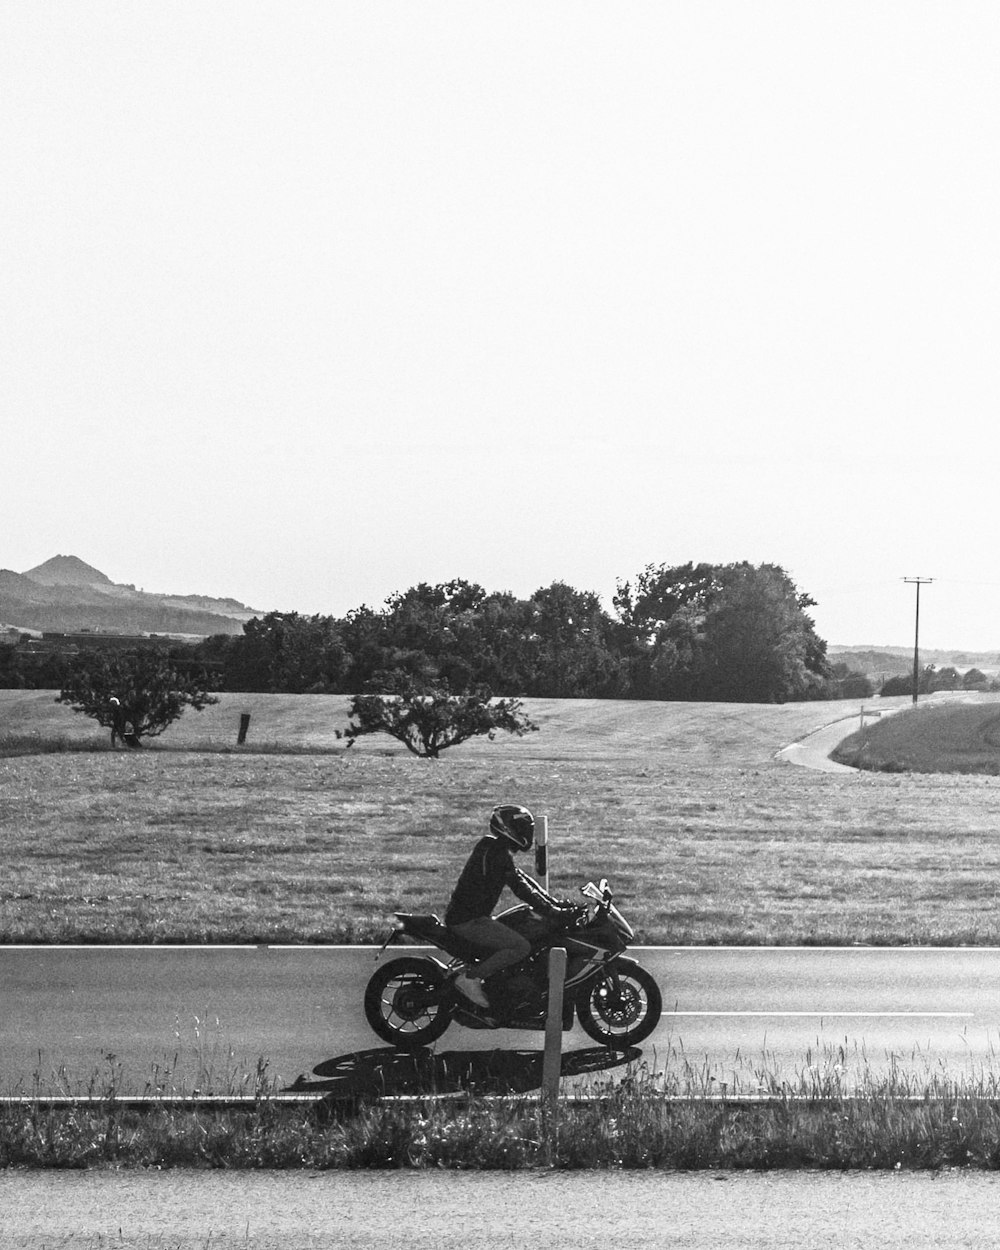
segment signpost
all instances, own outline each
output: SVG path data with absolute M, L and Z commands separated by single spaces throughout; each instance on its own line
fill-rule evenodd
M 548 963 L 549 981 L 543 1064 L 542 1092 L 544 1101 L 553 1106 L 557 1104 L 561 1071 L 561 1053 L 564 985 L 567 959 L 567 953 L 564 947 L 554 947 L 550 949 Z
M 539 819 L 536 831 L 535 844 L 535 864 L 536 874 L 540 883 L 547 892 L 549 889 L 549 875 L 547 845 L 548 841 L 548 818 L 543 816 Z

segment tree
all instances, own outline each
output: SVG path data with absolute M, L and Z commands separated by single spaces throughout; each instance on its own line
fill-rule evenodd
M 805 612 L 815 601 L 799 591 L 781 567 L 769 564 L 754 566 L 746 561 L 727 565 L 648 566 L 631 582 L 619 582 L 614 602 L 624 627 L 630 631 L 633 644 L 633 692 L 657 698 L 762 702 L 821 697 L 828 693 L 830 672 L 825 643 L 816 633 L 813 621 Z
M 883 684 L 879 692 L 882 697 L 906 695 L 913 696 L 913 681 L 912 672 L 901 675 L 895 675 L 887 679 Z M 937 670 L 934 664 L 925 665 L 920 671 L 918 685 L 918 694 L 930 693 L 932 689 Z
M 275 611 L 245 623 L 243 637 L 231 644 L 231 656 L 227 664 L 229 689 L 291 693 L 324 693 L 338 691 L 349 666 L 350 658 L 334 618 L 320 615 L 309 616 Z
M 609 642 L 614 637 L 615 625 L 602 608 L 597 594 L 589 591 L 579 591 L 563 582 L 557 581 L 535 591 L 530 601 L 529 638 L 532 669 L 526 691 L 534 696 L 560 698 L 621 696 L 627 689 L 627 676 L 621 659 Z
M 820 696 L 831 672 L 825 658 L 825 645 L 815 635 L 813 623 L 803 610 L 814 601 L 798 593 L 790 578 L 779 566 L 766 564 L 756 567 L 745 563 L 726 567 L 720 578 L 721 586 L 712 599 L 704 618 L 702 658 L 703 697 L 740 702 L 776 702 Z
M 931 691 L 953 691 L 962 688 L 962 677 L 954 666 L 947 666 L 936 671 L 931 687 Z
M 831 664 L 831 676 L 829 684 L 831 698 L 870 698 L 875 694 L 875 688 L 873 682 L 863 671 L 850 668 L 847 663 L 840 661 Z
M 712 592 L 718 589 L 719 566 L 689 562 L 681 566 L 647 565 L 632 581 L 617 581 L 613 603 L 623 623 L 640 638 L 648 640 L 654 639 L 678 611 L 690 605 L 705 607 Z
M 197 666 L 184 669 L 157 648 L 140 648 L 115 654 L 93 651 L 83 651 L 70 661 L 57 702 L 69 704 L 74 712 L 82 712 L 107 729 L 112 725 L 112 697 L 119 699 L 135 739 L 157 736 L 179 717 L 188 705 L 198 711 L 219 701 L 209 693 L 214 681 L 207 671 Z
M 44 650 L 36 651 L 23 644 L 0 644 L 0 688 L 16 688 L 49 689 L 60 687 L 66 670 L 67 656 L 65 652 L 54 650 L 48 651 Z
M 484 666 L 484 653 L 490 648 L 483 632 L 483 618 L 488 597 L 481 586 L 459 579 L 435 585 L 422 583 L 389 597 L 379 612 L 365 606 L 350 613 L 339 627 L 352 660 L 344 688 L 352 690 L 384 688 L 387 674 L 408 674 L 411 681 L 434 685 L 446 682 L 452 690 L 471 690 L 480 684 L 490 684 L 492 679 L 488 664 Z
M 515 699 L 493 700 L 489 690 L 483 687 L 474 692 L 460 695 L 452 694 L 446 685 L 429 686 L 403 680 L 395 693 L 385 695 L 365 694 L 353 696 L 349 714 L 358 721 L 337 732 L 338 738 L 346 738 L 349 747 L 357 737 L 383 731 L 401 742 L 413 753 L 422 757 L 437 758 L 443 750 L 475 736 L 485 735 L 491 741 L 499 730 L 519 737 L 538 729 L 522 711 L 520 701 Z

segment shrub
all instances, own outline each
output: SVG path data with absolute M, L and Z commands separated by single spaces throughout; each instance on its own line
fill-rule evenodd
M 395 738 L 417 756 L 437 758 L 443 750 L 475 736 L 485 735 L 491 741 L 499 730 L 519 736 L 538 730 L 523 712 L 521 702 L 515 699 L 494 700 L 489 689 L 482 687 L 472 693 L 454 695 L 445 685 L 431 686 L 404 681 L 397 693 L 385 695 L 364 694 L 353 697 L 349 714 L 357 721 L 337 733 L 338 738 L 346 738 L 349 746 L 359 737 L 382 731 Z

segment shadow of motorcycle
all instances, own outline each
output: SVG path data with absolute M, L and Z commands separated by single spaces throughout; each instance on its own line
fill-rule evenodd
M 283 1093 L 316 1093 L 318 1101 L 330 1108 L 350 1109 L 366 1102 L 394 1096 L 437 1096 L 464 1093 L 486 1096 L 523 1094 L 541 1089 L 544 1053 L 542 1049 L 502 1049 L 467 1051 L 404 1050 L 383 1047 L 353 1052 L 318 1063 L 309 1077 L 300 1075 Z M 625 1066 L 637 1061 L 643 1052 L 637 1047 L 617 1049 L 602 1046 L 570 1051 L 561 1055 L 561 1078 L 580 1077 Z

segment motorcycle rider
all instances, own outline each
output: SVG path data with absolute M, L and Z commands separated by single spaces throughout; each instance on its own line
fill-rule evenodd
M 558 915 L 575 909 L 574 904 L 556 899 L 514 864 L 513 854 L 530 849 L 534 840 L 534 822 L 531 813 L 521 805 L 503 804 L 494 808 L 489 823 L 489 832 L 477 842 L 460 875 L 445 913 L 445 924 L 457 935 L 490 953 L 464 970 L 455 979 L 455 988 L 479 1007 L 489 1008 L 490 1002 L 481 984 L 487 977 L 525 958 L 532 950 L 529 940 L 492 917 L 491 913 L 505 886 L 533 909 L 549 915 Z

